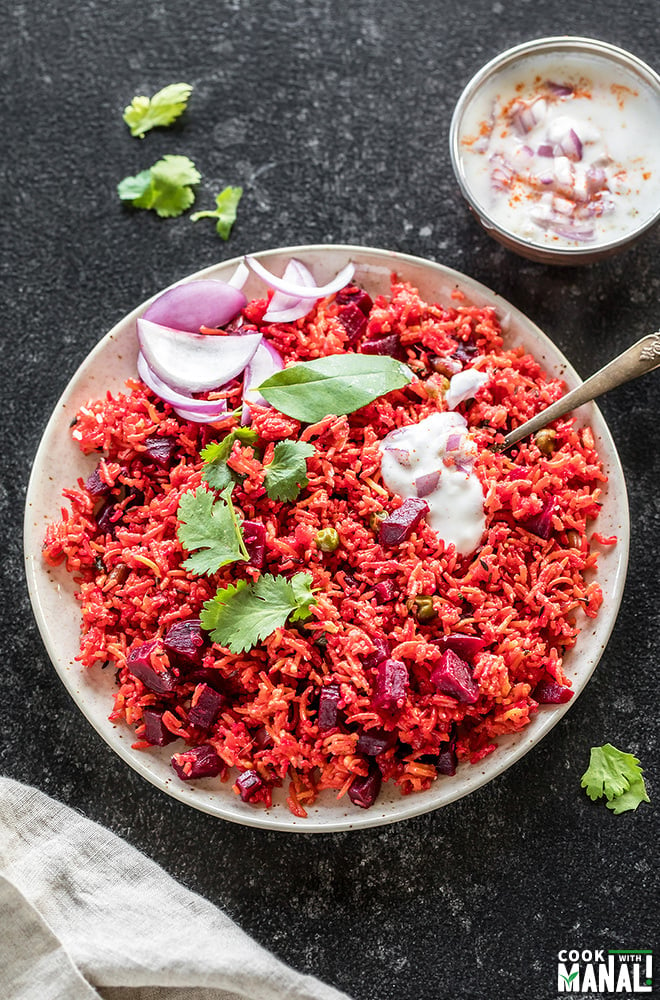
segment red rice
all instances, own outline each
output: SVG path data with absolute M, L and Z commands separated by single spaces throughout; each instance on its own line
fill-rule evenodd
M 230 430 L 182 422 L 136 378 L 127 382 L 128 392 L 90 402 L 79 411 L 72 435 L 84 453 L 103 451 L 99 472 L 105 482 L 143 491 L 145 501 L 128 506 L 113 538 L 96 530 L 95 502 L 82 483 L 63 492 L 71 507 L 46 532 L 44 556 L 51 565 L 64 561 L 78 582 L 82 619 L 80 660 L 86 667 L 108 662 L 119 672 L 112 719 L 135 727 L 137 748 L 145 748 L 143 710 L 151 705 L 166 709 L 162 723 L 190 745 L 209 743 L 223 760 L 222 781 L 232 768 L 257 770 L 265 785 L 254 799 L 269 804 L 273 787 L 289 780 L 288 807 L 299 816 L 328 787 L 343 796 L 356 776 L 367 774 L 367 760 L 355 751 L 359 729 L 394 728 L 400 742 L 377 758 L 384 778 L 394 780 L 404 794 L 428 788 L 437 775 L 429 759 L 454 738 L 459 760 L 479 761 L 494 749 L 497 736 L 522 730 L 539 707 L 531 692 L 542 679 L 570 686 L 562 668 L 563 653 L 577 642 L 579 612 L 595 617 L 603 594 L 591 577 L 598 557 L 589 540 L 587 523 L 598 515 L 600 488 L 605 479 L 590 428 L 578 429 L 569 417 L 556 423 L 556 450 L 546 457 L 531 440 L 520 445 L 515 459 L 489 449 L 497 432 L 527 419 L 563 394 L 563 383 L 545 375 L 535 360 L 520 348 L 504 350 L 494 309 L 424 304 L 414 289 L 394 280 L 391 298 L 377 298 L 369 318 L 369 337 L 396 331 L 420 380 L 347 417 L 330 416 L 307 428 L 271 409 L 256 409 L 254 422 L 264 454 L 237 442 L 229 464 L 240 477 L 233 499 L 244 518 L 263 522 L 267 530 L 267 572 L 309 571 L 319 592 L 310 622 L 303 628 L 279 628 L 259 647 L 237 656 L 215 645 L 208 650 L 203 667 L 219 672 L 232 699 L 208 735 L 187 721 L 195 685 L 182 679 L 172 696 L 152 694 L 125 666 L 129 648 L 164 633 L 174 621 L 197 616 L 204 601 L 237 577 L 257 578 L 259 571 L 240 562 L 224 568 L 212 578 L 199 578 L 180 568 L 183 554 L 175 532 L 180 495 L 201 482 L 200 448 Z M 452 354 L 466 340 L 477 345 L 481 356 L 473 362 L 493 374 L 478 398 L 460 406 L 481 447 L 476 469 L 484 487 L 487 525 L 480 549 L 465 559 L 446 549 L 426 523 L 396 550 L 382 549 L 369 522 L 371 514 L 395 509 L 400 502 L 381 485 L 379 443 L 393 428 L 422 419 L 442 407 L 443 376 L 431 372 L 430 358 Z M 441 653 L 433 638 L 454 631 L 481 635 L 489 645 L 473 660 L 481 697 L 471 706 L 437 692 L 428 678 Z M 304 321 L 267 327 L 268 339 L 291 361 L 347 350 L 346 336 L 334 301 L 325 301 Z M 289 435 L 314 442 L 316 453 L 308 462 L 309 485 L 294 504 L 269 502 L 263 487 L 263 470 L 277 441 Z M 373 674 L 363 663 L 374 648 L 373 637 L 388 635 L 394 657 L 407 664 L 411 683 L 404 708 L 394 717 L 385 717 L 371 705 Z M 314 704 L 320 685 L 338 683 L 346 725 L 328 734 L 318 733 Z M 176 460 L 168 470 L 142 460 L 146 439 L 156 433 L 177 438 Z M 551 538 L 545 541 L 523 527 L 551 494 L 557 499 Z M 314 544 L 316 532 L 330 525 L 339 533 L 340 546 L 336 553 L 321 553 Z M 437 618 L 420 623 L 408 605 L 418 595 L 432 595 Z M 398 598 L 379 605 L 373 587 L 382 580 L 394 581 Z M 266 302 L 250 303 L 247 318 L 259 324 Z M 260 729 L 270 735 L 272 746 L 259 750 L 254 734 Z M 230 407 L 240 404 L 239 385 L 229 394 Z M 608 546 L 617 540 L 596 535 L 591 539 Z

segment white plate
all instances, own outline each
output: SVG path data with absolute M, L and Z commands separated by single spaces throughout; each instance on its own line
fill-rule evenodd
M 114 687 L 114 670 L 83 669 L 76 659 L 79 649 L 79 609 L 71 576 L 61 567 L 52 570 L 42 561 L 41 551 L 45 525 L 59 516 L 62 489 L 87 476 L 97 462 L 94 456 L 83 456 L 70 437 L 70 423 L 80 405 L 111 390 L 119 390 L 127 377 L 135 374 L 136 346 L 135 321 L 146 306 L 144 302 L 104 337 L 75 374 L 55 408 L 38 449 L 28 489 L 25 522 L 25 553 L 28 587 L 42 638 L 59 676 L 83 714 L 114 751 L 136 771 L 160 789 L 191 806 L 224 819 L 251 826 L 297 832 L 326 832 L 383 825 L 429 811 L 458 799 L 496 777 L 535 746 L 575 702 L 575 697 L 565 705 L 542 707 L 524 731 L 499 739 L 498 749 L 477 765 L 462 764 L 455 777 L 439 777 L 427 792 L 403 796 L 388 782 L 372 809 L 362 810 L 326 791 L 309 810 L 308 819 L 297 818 L 288 811 L 282 789 L 269 810 L 243 803 L 231 790 L 231 783 L 219 784 L 216 778 L 187 783 L 180 781 L 170 767 L 172 747 L 138 751 L 131 749 L 134 731 L 108 721 Z M 304 261 L 321 284 L 329 279 L 350 259 L 355 263 L 357 279 L 371 294 L 388 291 L 391 270 L 415 285 L 426 300 L 448 302 L 453 289 L 460 289 L 472 305 L 494 305 L 504 326 L 507 344 L 522 343 L 547 370 L 564 377 L 570 389 L 581 381 L 555 345 L 516 308 L 476 281 L 441 265 L 399 253 L 351 246 L 306 246 L 268 251 L 255 255 L 277 274 L 292 255 Z M 608 428 L 594 403 L 579 410 L 578 419 L 591 425 L 609 478 L 597 527 L 604 535 L 617 534 L 619 544 L 602 550 L 597 577 L 605 597 L 597 620 L 585 619 L 578 643 L 565 657 L 565 669 L 578 696 L 599 661 L 611 633 L 621 600 L 628 558 L 629 530 L 627 498 L 622 469 Z M 208 277 L 230 278 L 238 262 L 232 259 L 198 272 L 186 280 Z M 252 275 L 245 289 L 249 297 L 263 296 L 264 285 Z

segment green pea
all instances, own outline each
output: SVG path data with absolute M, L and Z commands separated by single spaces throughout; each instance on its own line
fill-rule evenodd
M 340 543 L 338 532 L 333 528 L 328 527 L 318 531 L 315 539 L 317 547 L 322 551 L 328 553 L 336 551 Z

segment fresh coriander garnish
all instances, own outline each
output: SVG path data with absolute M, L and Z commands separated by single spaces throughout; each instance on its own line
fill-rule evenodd
M 143 138 L 146 132 L 155 127 L 170 125 L 181 115 L 186 108 L 189 97 L 193 87 L 185 83 L 175 83 L 165 87 L 149 98 L 145 96 L 135 96 L 130 105 L 124 109 L 123 119 L 129 127 L 133 136 Z
M 585 788 L 588 796 L 594 801 L 604 795 L 607 799 L 607 807 L 617 814 L 630 810 L 635 810 L 642 801 L 650 802 L 646 789 L 639 760 L 629 753 L 625 753 L 608 743 L 601 747 L 593 747 L 591 751 L 589 767 L 582 777 L 581 786 Z
M 308 485 L 306 459 L 312 456 L 315 452 L 314 446 L 306 442 L 289 440 L 279 441 L 275 446 L 272 460 L 265 468 L 265 485 L 268 496 L 271 500 L 294 501 L 302 488 Z
M 224 565 L 239 560 L 248 560 L 249 558 L 231 499 L 233 484 L 222 491 L 218 499 L 204 487 L 198 487 L 196 491 L 189 490 L 181 496 L 178 509 L 178 538 L 182 545 L 190 554 L 183 563 L 184 567 L 199 575 L 214 573 Z
M 202 627 L 210 632 L 212 641 L 229 648 L 234 654 L 249 650 L 269 636 L 276 629 L 284 626 L 289 618 L 293 621 L 306 620 L 311 614 L 310 607 L 317 602 L 311 591 L 312 577 L 305 573 L 298 573 L 289 580 L 282 576 L 262 575 L 254 584 L 243 581 L 219 590 L 216 595 L 205 603 L 200 616 Z
M 389 392 L 403 387 L 412 380 L 413 374 L 407 366 L 391 357 L 347 353 L 328 356 L 291 366 L 271 376 L 258 387 L 258 391 L 279 411 L 303 422 L 314 423 L 331 414 L 341 415 L 351 413 Z
M 228 241 L 232 227 L 236 220 L 238 205 L 243 193 L 243 187 L 226 186 L 216 197 L 216 209 L 197 212 L 190 216 L 192 223 L 204 218 L 211 218 L 216 219 L 216 231 L 223 240 Z
M 160 217 L 177 217 L 194 204 L 195 196 L 191 186 L 199 183 L 201 177 L 194 164 L 188 157 L 177 155 L 166 155 L 151 167 L 134 176 L 127 177 L 119 183 L 117 190 L 121 200 L 129 203 L 136 208 L 155 211 Z
M 235 441 L 251 445 L 255 444 L 258 439 L 257 433 L 249 427 L 236 427 L 219 442 L 213 442 L 207 445 L 200 453 L 205 464 L 202 471 L 202 479 L 214 489 L 223 490 L 237 480 L 235 475 L 227 465 Z

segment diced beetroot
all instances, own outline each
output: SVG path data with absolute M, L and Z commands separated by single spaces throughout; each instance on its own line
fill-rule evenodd
M 338 318 L 344 328 L 348 338 L 349 344 L 354 344 L 363 334 L 367 325 L 367 318 L 361 309 L 354 302 L 349 302 L 340 309 L 338 313 Z
M 131 674 L 138 679 L 151 691 L 157 694 L 164 694 L 172 692 L 175 688 L 176 678 L 170 670 L 155 671 L 150 659 L 152 653 L 159 643 L 158 638 L 133 648 L 128 654 L 126 664 Z
M 177 444 L 175 438 L 165 435 L 152 435 L 144 440 L 145 450 L 145 456 L 152 461 L 164 468 L 168 467 L 172 462 Z
M 274 744 L 273 740 L 266 727 L 262 725 L 254 733 L 252 737 L 254 749 L 258 751 L 262 751 L 271 748 Z
M 390 356 L 397 358 L 403 357 L 404 353 L 399 338 L 398 334 L 392 334 L 375 339 L 364 341 L 361 347 L 362 354 Z
M 125 499 L 122 504 L 122 509 L 125 510 L 129 507 L 136 504 L 139 505 L 143 505 L 145 500 L 145 495 L 143 491 L 131 485 L 127 490 Z
M 532 693 L 532 698 L 541 704 L 562 704 L 570 701 L 574 694 L 573 690 L 557 683 L 553 681 L 545 680 L 541 680 L 536 686 Z
M 176 621 L 169 627 L 163 639 L 163 644 L 168 655 L 176 659 L 178 663 L 188 666 L 198 666 L 202 663 L 204 652 L 204 639 L 199 618 Z
M 457 765 L 458 764 L 454 741 L 451 741 L 449 745 L 438 753 L 435 765 L 439 774 L 451 776 L 456 775 Z
M 381 789 L 382 779 L 381 773 L 376 764 L 371 761 L 368 776 L 356 776 L 348 790 L 348 797 L 354 804 L 362 808 L 368 808 L 372 806 L 376 800 Z
M 349 303 L 356 305 L 362 311 L 365 316 L 368 316 L 373 305 L 373 301 L 366 291 L 355 285 L 348 285 L 337 293 L 334 300 L 340 305 L 345 305 Z
M 250 800 L 259 789 L 263 788 L 263 781 L 255 769 L 248 769 L 240 774 L 236 781 L 236 785 L 239 791 L 241 799 L 246 802 Z
M 481 637 L 456 632 L 448 635 L 445 635 L 434 641 L 442 650 L 451 650 L 463 659 L 469 660 L 477 653 L 483 650 L 487 645 L 486 640 Z
M 249 556 L 249 563 L 259 569 L 263 568 L 265 560 L 266 542 L 266 529 L 265 525 L 259 522 L 249 521 L 243 521 L 242 528 L 243 539 Z
M 178 738 L 164 725 L 162 717 L 164 713 L 158 709 L 146 708 L 143 712 L 143 720 L 145 725 L 145 729 L 142 739 L 154 746 L 164 746 Z
M 370 669 L 375 667 L 384 660 L 388 658 L 391 650 L 389 642 L 384 635 L 379 635 L 370 639 L 375 647 L 374 652 L 365 657 L 362 662 L 364 669 Z
M 319 732 L 325 732 L 337 726 L 338 710 L 338 704 L 340 697 L 340 689 L 338 684 L 329 684 L 321 689 L 319 696 L 319 704 L 317 722 Z
M 376 756 L 395 745 L 397 741 L 397 734 L 393 731 L 389 731 L 379 728 L 373 728 L 371 729 L 362 731 L 358 740 L 356 747 L 357 752 L 369 756 Z
M 546 500 L 542 509 L 539 514 L 523 522 L 520 522 L 525 529 L 535 534 L 544 540 L 550 539 L 553 529 L 552 519 L 556 509 L 556 499 L 552 496 Z
M 185 680 L 189 682 L 207 684 L 215 690 L 221 693 L 225 693 L 226 685 L 225 679 L 218 669 L 210 668 L 200 668 L 186 673 Z
M 479 694 L 479 688 L 473 678 L 468 664 L 449 648 L 444 652 L 438 665 L 431 674 L 431 681 L 439 691 L 457 699 L 461 703 L 473 704 L 477 701 Z
M 388 547 L 395 547 L 407 539 L 418 526 L 430 509 L 428 504 L 425 500 L 415 497 L 410 497 L 405 499 L 400 507 L 389 515 L 379 525 L 379 540 L 382 545 Z
M 100 464 L 89 476 L 85 483 L 85 488 L 92 498 L 98 499 L 110 492 L 111 487 L 100 477 Z
M 507 477 L 509 480 L 516 481 L 524 480 L 529 478 L 529 469 L 525 467 L 520 466 L 516 466 L 507 473 Z
M 182 753 L 174 754 L 171 760 L 172 766 L 182 780 L 191 780 L 206 777 L 212 777 L 218 775 L 222 768 L 222 761 L 211 746 L 204 744 L 188 749 Z
M 388 603 L 394 601 L 397 595 L 397 588 L 393 581 L 388 579 L 379 582 L 374 589 L 376 597 L 380 603 Z
M 452 355 L 464 364 L 472 359 L 478 352 L 478 347 L 474 342 L 470 340 L 460 341 Z
M 96 515 L 96 522 L 98 530 L 104 534 L 110 534 L 112 538 L 115 538 L 117 523 L 121 521 L 121 515 L 116 518 L 118 512 L 115 499 L 107 499 L 99 510 Z
M 403 662 L 393 659 L 386 659 L 377 666 L 373 702 L 375 707 L 388 711 L 402 707 L 405 702 L 406 695 L 409 685 L 408 669 Z
M 189 720 L 193 725 L 203 729 L 209 729 L 216 720 L 226 700 L 224 696 L 205 683 L 197 686 L 193 694 L 193 705 L 188 713 Z

